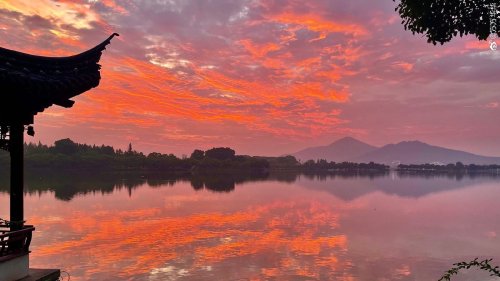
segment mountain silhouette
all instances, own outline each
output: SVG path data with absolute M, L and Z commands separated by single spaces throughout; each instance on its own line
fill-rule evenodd
M 359 157 L 373 151 L 378 148 L 358 140 L 351 137 L 345 137 L 336 141 L 329 145 L 325 146 L 311 147 L 292 154 L 294 156 L 298 159 L 304 162 L 311 159 L 315 160 L 320 159 L 324 159 L 330 161 L 338 162 L 349 161 Z
M 444 164 L 460 162 L 464 164 L 476 164 L 480 165 L 495 164 L 500 164 L 500 157 L 481 156 L 467 152 L 435 146 L 418 141 L 405 141 L 395 144 L 389 144 L 379 148 L 370 145 L 350 137 L 345 137 L 327 146 L 314 147 L 308 148 L 293 154 L 291 154 L 303 162 L 312 159 L 314 160 L 321 159 L 338 162 L 346 161 L 353 162 L 362 162 L 367 163 L 372 161 L 377 163 L 390 164 L 396 161 L 406 164 L 420 164 L 440 162 Z

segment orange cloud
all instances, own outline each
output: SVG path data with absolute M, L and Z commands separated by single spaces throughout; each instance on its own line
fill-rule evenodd
M 244 46 L 249 53 L 256 59 L 258 59 L 262 58 L 268 54 L 270 52 L 279 50 L 282 48 L 277 44 L 273 43 L 269 43 L 261 44 L 261 45 L 253 43 L 252 41 L 248 39 L 243 39 L 245 40 L 240 40 L 239 43 Z
M 31 1 L 27 0 L 21 0 L 17 1 L 0 1 L 0 9 L 17 12 L 27 16 L 31 16 L 35 15 L 50 20 L 55 24 L 56 28 L 49 30 L 51 32 L 62 38 L 76 36 L 69 32 L 65 25 L 80 29 L 90 29 L 92 22 L 100 21 L 100 16 L 86 6 L 76 2 L 70 1 L 56 2 L 48 0 Z
M 30 222 L 38 224 L 37 229 L 38 241 L 46 241 L 43 245 L 36 246 L 31 255 L 32 263 L 40 266 L 54 263 L 67 265 L 67 269 L 74 278 L 85 280 L 91 279 L 105 272 L 121 278 L 128 278 L 139 274 L 156 275 L 167 274 L 172 267 L 182 260 L 187 261 L 182 267 L 188 272 L 194 272 L 208 266 L 215 267 L 235 259 L 255 258 L 274 252 L 281 267 L 265 269 L 252 277 L 266 278 L 272 276 L 283 276 L 291 272 L 297 275 L 311 276 L 321 268 L 334 269 L 342 261 L 334 254 L 346 250 L 348 238 L 344 235 L 326 236 L 322 230 L 338 228 L 338 215 L 334 213 L 325 205 L 309 202 L 276 202 L 266 205 L 249 206 L 247 210 L 225 214 L 219 213 L 197 214 L 175 217 L 164 216 L 161 209 L 150 208 L 113 212 L 102 210 L 90 213 L 61 214 L 61 218 L 48 221 L 46 217 L 31 217 Z M 69 239 L 46 239 L 44 233 L 53 233 L 62 227 L 70 234 Z M 309 258 L 315 258 L 312 262 L 302 263 Z M 290 252 L 291 256 L 278 254 Z
M 342 33 L 351 34 L 357 36 L 362 36 L 368 33 L 366 29 L 362 26 L 357 24 L 346 24 L 334 21 L 333 19 L 326 19 L 322 16 L 317 14 L 307 13 L 307 14 L 288 12 L 289 11 L 281 13 L 272 16 L 272 20 L 274 20 L 283 23 L 299 25 L 304 26 L 308 29 L 317 32 L 321 35 L 315 40 L 320 40 L 326 38 L 327 33 Z

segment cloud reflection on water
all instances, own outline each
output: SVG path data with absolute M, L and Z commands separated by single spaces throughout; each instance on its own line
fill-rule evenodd
M 72 259 L 70 272 L 75 272 L 84 280 L 95 279 L 116 271 L 120 278 L 147 274 L 172 278 L 192 275 L 199 276 L 209 273 L 220 278 L 237 278 L 238 273 L 254 278 L 265 278 L 275 276 L 306 276 L 317 278 L 321 275 L 332 274 L 338 266 L 348 266 L 347 261 L 340 257 L 347 248 L 347 237 L 335 230 L 338 226 L 338 215 L 331 212 L 327 206 L 304 200 L 296 202 L 277 201 L 270 204 L 249 207 L 245 210 L 225 214 L 221 213 L 194 214 L 188 216 L 170 217 L 157 208 L 130 210 L 118 212 L 113 211 L 81 214 L 45 224 L 44 234 L 63 232 L 77 239 L 58 240 L 36 248 L 32 254 L 32 259 L 38 261 L 46 260 L 57 264 L 61 257 Z M 43 218 L 34 216 L 30 221 L 36 225 L 42 224 Z M 240 265 L 229 273 L 226 268 L 236 262 Z M 39 241 L 43 239 L 37 232 Z
M 205 189 L 194 189 L 190 181 L 146 181 L 157 184 L 152 186 L 143 181 L 131 188 L 112 188 L 101 193 L 96 180 L 95 191 L 84 190 L 66 202 L 55 198 L 57 190 L 26 194 L 27 218 L 37 228 L 32 245 L 31 264 L 36 267 L 59 267 L 70 272 L 73 280 L 371 280 L 434 280 L 454 262 L 476 256 L 493 257 L 498 261 L 500 224 L 496 219 L 500 214 L 496 198 L 500 195 L 495 178 L 467 178 L 458 180 L 453 178 L 329 177 L 299 176 L 290 181 L 244 181 L 237 184 L 233 192 L 215 192 Z M 8 211 L 8 195 L 0 193 L 0 215 Z M 105 186 L 114 186 L 105 181 Z

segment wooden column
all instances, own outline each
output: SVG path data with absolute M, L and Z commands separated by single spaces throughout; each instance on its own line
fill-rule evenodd
M 11 230 L 18 230 L 23 227 L 24 215 L 23 193 L 24 181 L 23 177 L 24 175 L 24 167 L 23 163 L 24 153 L 24 142 L 23 138 L 24 134 L 24 124 L 16 124 L 10 126 L 9 148 L 11 160 L 10 199 L 10 212 Z

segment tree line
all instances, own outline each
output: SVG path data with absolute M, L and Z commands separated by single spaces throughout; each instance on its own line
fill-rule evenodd
M 45 169 L 66 170 L 70 169 L 120 171 L 134 170 L 139 171 L 183 172 L 198 172 L 218 170 L 264 172 L 272 170 L 277 171 L 292 171 L 305 172 L 328 171 L 373 171 L 382 172 L 390 170 L 390 166 L 373 162 L 367 163 L 339 162 L 329 161 L 322 159 L 300 162 L 293 156 L 267 157 L 243 155 L 237 155 L 235 151 L 228 147 L 218 147 L 205 150 L 195 149 L 190 156 L 180 158 L 173 154 L 165 154 L 154 152 L 147 154 L 134 150 L 131 143 L 126 150 L 116 149 L 111 146 L 104 145 L 98 146 L 77 143 L 67 138 L 56 141 L 51 147 L 40 143 L 36 144 L 32 143 L 25 144 L 25 168 L 30 169 Z M 402 164 L 397 167 L 397 171 L 426 171 L 449 172 L 473 172 L 496 171 L 500 170 L 500 165 L 476 165 L 472 164 L 466 165 L 459 162 L 446 165 L 423 164 L 419 165 L 406 165 Z M 8 170 L 10 160 L 7 152 L 0 151 L 0 170 Z
M 173 154 L 165 154 L 154 152 L 147 154 L 135 151 L 130 143 L 127 150 L 116 149 L 111 146 L 103 145 L 99 146 L 76 143 L 70 139 L 62 139 L 55 142 L 51 147 L 40 143 L 36 144 L 31 143 L 25 144 L 25 167 L 28 169 L 32 168 L 101 170 L 157 170 L 173 172 L 181 172 L 197 170 L 224 169 L 255 170 L 259 171 L 269 169 L 269 164 L 265 159 L 244 155 L 237 155 L 233 149 L 226 147 L 213 148 L 206 151 L 196 150 L 188 157 L 179 158 Z M 0 154 L 0 166 L 9 166 L 9 155 L 5 152 Z
M 228 147 L 218 147 L 206 150 L 195 149 L 189 157 L 180 158 L 173 154 L 165 154 L 154 152 L 147 154 L 135 151 L 130 143 L 126 150 L 116 149 L 111 146 L 104 145 L 98 146 L 77 143 L 67 138 L 55 141 L 54 145 L 50 146 L 40 143 L 36 144 L 30 143 L 25 144 L 25 168 L 30 169 L 47 169 L 66 170 L 70 169 L 91 170 L 143 170 L 177 172 L 199 172 L 217 170 L 262 171 L 277 170 L 309 171 L 344 170 L 387 170 L 388 166 L 373 163 L 351 163 L 347 162 L 341 163 L 329 162 L 323 160 L 300 162 L 294 156 L 266 157 L 243 155 L 237 155 L 235 151 Z M 3 151 L 0 155 L 0 167 L 9 167 L 9 154 Z
M 198 172 L 218 170 L 259 171 L 279 170 L 306 171 L 347 170 L 386 170 L 388 166 L 372 163 L 367 164 L 359 163 L 338 163 L 321 160 L 314 161 L 310 160 L 302 163 L 293 156 L 267 157 L 243 155 L 237 155 L 234 149 L 226 147 L 218 147 L 206 150 L 195 149 L 190 156 L 180 158 L 173 154 L 165 154 L 154 152 L 147 154 L 134 150 L 131 143 L 126 150 L 116 149 L 111 146 L 80 144 L 68 138 L 55 141 L 51 146 L 40 143 L 25 143 L 25 165 L 26 169 L 85 170 L 106 170 L 119 171 L 134 170 L 172 172 Z M 7 169 L 10 161 L 8 152 L 0 151 L 0 169 Z

